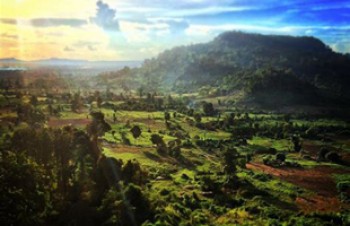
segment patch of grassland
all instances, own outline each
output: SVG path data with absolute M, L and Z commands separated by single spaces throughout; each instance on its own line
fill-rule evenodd
M 333 178 L 334 178 L 336 183 L 347 181 L 350 182 L 350 174 L 333 174 Z
M 124 163 L 125 162 L 128 162 L 126 161 L 136 159 L 141 165 L 146 166 L 158 167 L 160 164 L 160 163 L 151 159 L 146 157 L 142 151 L 140 149 L 140 152 L 118 152 L 118 150 L 117 149 L 113 150 L 109 148 L 105 147 L 103 147 L 103 152 L 106 156 L 111 157 L 118 159 L 122 159 Z
M 88 114 L 89 113 L 77 113 L 69 111 L 62 111 L 64 112 L 60 112 L 60 119 L 86 119 Z M 91 116 L 88 117 L 91 118 Z
M 17 113 L 15 112 L 9 111 L 11 112 L 4 111 L 0 113 L 0 119 L 5 118 L 15 118 L 17 117 Z
M 305 194 L 306 190 L 301 189 L 297 186 L 274 177 L 263 173 L 257 172 L 247 171 L 243 171 L 237 174 L 240 178 L 248 180 L 250 182 L 256 187 L 262 190 L 267 191 L 272 195 L 276 197 L 280 200 L 282 200 L 290 202 L 294 201 L 294 199 L 298 194 L 302 192 Z
M 249 145 L 262 146 L 268 148 L 274 148 L 277 150 L 289 150 L 291 147 L 291 142 L 287 139 L 281 139 L 277 140 L 264 137 L 256 137 L 256 136 L 249 140 L 248 139 L 248 143 Z

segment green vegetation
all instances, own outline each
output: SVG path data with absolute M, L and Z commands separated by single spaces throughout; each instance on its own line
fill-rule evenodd
M 48 77 L 45 69 L 34 72 L 9 72 L 0 78 L 0 212 L 0 222 L 7 225 L 250 225 L 349 225 L 350 187 L 349 178 L 350 125 L 346 108 L 338 109 L 349 101 L 344 96 L 349 92 L 342 85 L 349 81 L 345 74 L 350 64 L 341 55 L 334 53 L 316 39 L 307 37 L 266 36 L 228 32 L 207 44 L 178 47 L 160 54 L 158 58 L 145 61 L 142 67 L 98 74 L 87 82 L 85 77 L 57 72 Z M 331 69 L 324 68 L 325 61 L 337 76 L 330 82 L 327 76 Z M 331 87 L 337 87 L 333 96 L 329 92 Z

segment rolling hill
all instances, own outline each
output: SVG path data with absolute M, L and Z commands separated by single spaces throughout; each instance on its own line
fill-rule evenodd
M 333 51 L 321 41 L 313 37 L 298 37 L 274 35 L 251 34 L 233 31 L 222 33 L 209 43 L 178 47 L 162 52 L 158 57 L 145 61 L 142 67 L 136 70 L 135 73 L 145 86 L 151 90 L 160 87 L 166 90 L 181 93 L 193 92 L 204 87 L 216 89 L 214 95 L 229 95 L 240 90 L 245 93 L 245 98 L 262 103 L 267 103 L 266 98 L 278 97 L 274 103 L 287 105 L 292 104 L 329 104 L 333 102 L 347 102 L 350 95 L 350 89 L 346 88 L 350 85 L 350 60 L 348 56 Z

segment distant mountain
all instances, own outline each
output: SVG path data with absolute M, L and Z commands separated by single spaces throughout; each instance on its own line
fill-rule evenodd
M 140 61 L 93 61 L 77 59 L 52 58 L 39 60 L 27 61 L 21 60 L 14 58 L 4 58 L 0 60 L 0 70 L 21 70 L 40 67 L 65 68 L 70 69 L 85 70 L 89 70 L 90 72 L 94 71 L 95 74 L 106 71 L 114 71 L 119 70 L 125 67 L 135 68 L 140 66 L 142 62 Z
M 72 59 L 56 58 L 48 58 L 50 59 L 46 59 L 31 61 L 29 62 L 40 63 L 57 64 L 81 64 L 89 62 L 88 60 Z
M 350 98 L 350 60 L 348 56 L 334 52 L 320 40 L 313 37 L 298 37 L 273 35 L 250 34 L 239 32 L 224 32 L 209 43 L 177 47 L 162 53 L 156 58 L 145 61 L 142 67 L 136 73 L 141 78 L 145 78 L 145 82 L 150 81 L 150 85 L 158 84 L 162 87 L 181 93 L 198 91 L 202 88 L 211 90 L 219 95 L 225 95 L 239 91 L 244 91 L 245 97 L 258 101 L 263 99 L 256 97 L 279 96 L 288 96 L 287 99 L 280 98 L 282 104 L 305 102 L 313 102 L 330 97 L 337 100 Z M 302 87 L 309 90 L 305 93 L 297 87 Z M 281 83 L 273 82 L 272 78 L 277 79 Z M 281 79 L 281 76 L 288 76 L 288 79 Z M 284 91 L 289 90 L 287 95 Z
M 15 58 L 1 58 L 0 61 L 2 63 L 17 63 L 22 61 Z
M 141 63 L 141 61 L 134 61 L 132 60 L 128 61 L 122 60 L 123 61 L 114 60 L 116 61 L 106 60 L 93 61 L 81 59 L 76 59 L 56 58 L 52 58 L 36 60 L 27 61 L 25 60 L 21 60 L 14 58 L 0 58 L 0 62 L 6 63 L 10 62 L 17 63 L 59 63 L 81 63 L 79 64 L 86 63 L 93 63 L 97 64 L 102 63 Z

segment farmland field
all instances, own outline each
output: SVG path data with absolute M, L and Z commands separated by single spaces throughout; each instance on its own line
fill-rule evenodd
M 328 115 L 314 117 L 309 114 L 256 112 L 237 108 L 216 110 L 211 114 L 206 114 L 200 105 L 191 109 L 182 107 L 187 104 L 182 97 L 171 97 L 172 106 L 161 105 L 159 110 L 126 110 L 133 105 L 142 105 L 146 109 L 158 100 L 170 97 L 159 95 L 150 101 L 144 96 L 139 97 L 132 93 L 122 98 L 117 95 L 110 97 L 94 92 L 90 103 L 84 104 L 90 97 L 79 94 L 64 99 L 62 94 L 40 95 L 14 95 L 5 97 L 3 91 L 1 118 L 2 161 L 26 161 L 26 174 L 36 173 L 35 186 L 45 194 L 50 193 L 52 197 L 43 196 L 38 193 L 20 193 L 25 199 L 12 195 L 12 198 L 28 202 L 34 197 L 43 199 L 45 207 L 35 206 L 33 211 L 47 211 L 47 223 L 52 219 L 64 219 L 72 214 L 75 208 L 94 209 L 98 212 L 84 217 L 98 223 L 100 213 L 112 213 L 121 207 L 109 203 L 130 189 L 142 196 L 133 204 L 137 208 L 146 208 L 138 202 L 141 198 L 146 206 L 148 226 L 153 221 L 170 225 L 187 224 L 233 225 L 238 224 L 299 224 L 321 225 L 336 221 L 346 221 L 349 213 L 349 190 L 341 187 L 349 182 L 350 164 L 349 122 L 341 118 L 335 118 Z M 12 168 L 1 168 L 9 173 L 22 165 L 11 165 Z M 20 189 L 8 183 L 8 189 Z M 104 98 L 102 104 L 94 100 Z M 9 182 L 11 177 L 7 176 L 3 179 Z M 191 101 L 197 101 L 194 93 Z

